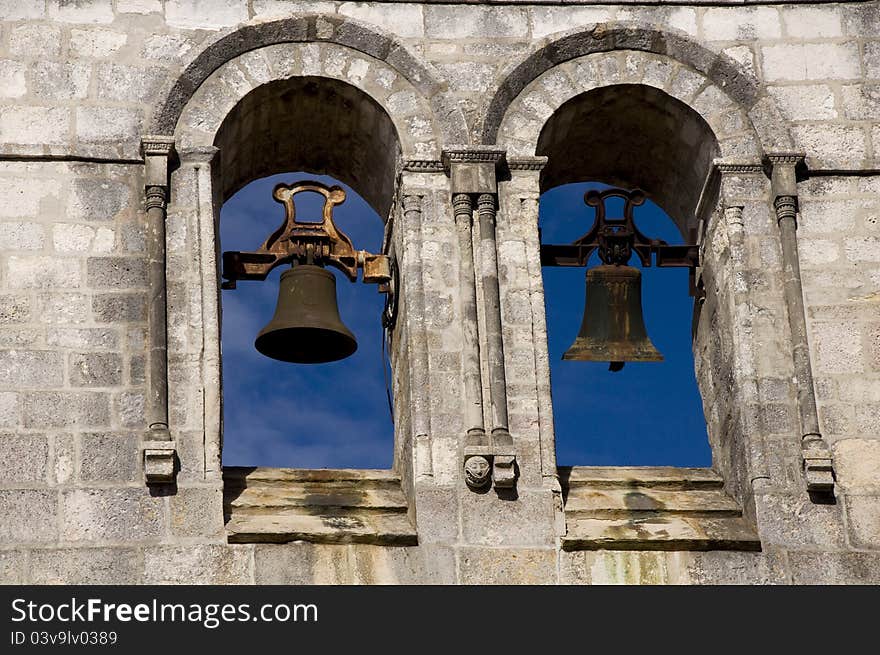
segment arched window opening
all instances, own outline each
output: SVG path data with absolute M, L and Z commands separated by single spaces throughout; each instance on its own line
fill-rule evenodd
M 563 361 L 562 356 L 576 338 L 584 313 L 584 268 L 575 267 L 543 267 L 543 274 L 558 463 L 562 464 L 711 466 L 711 455 L 691 351 L 691 331 L 693 300 L 688 294 L 688 270 L 683 268 L 643 268 L 635 255 L 628 264 L 642 271 L 642 309 L 649 338 L 664 357 L 662 362 L 627 362 L 622 370 L 611 373 L 607 362 Z M 587 190 L 609 188 L 601 183 L 573 183 L 554 188 L 542 195 L 540 205 L 542 243 L 570 243 L 584 234 L 592 223 L 595 210 L 583 202 Z M 647 235 L 674 244 L 684 243 L 678 229 L 655 202 L 648 201 L 634 212 L 638 227 Z M 588 269 L 601 264 L 597 252 L 589 258 Z M 622 209 L 609 202 L 609 214 L 622 215 Z
M 241 281 L 235 291 L 223 291 L 222 340 L 224 404 L 224 465 L 311 468 L 390 468 L 393 450 L 393 424 L 390 416 L 383 368 L 388 360 L 382 344 L 384 337 L 381 322 L 384 298 L 373 285 L 352 282 L 333 269 L 341 318 L 358 340 L 357 352 L 342 360 L 320 364 L 292 364 L 274 360 L 257 352 L 253 339 L 272 317 L 278 298 L 280 274 L 289 267 L 283 264 L 272 271 L 263 282 Z M 253 250 L 284 221 L 283 207 L 271 198 L 274 185 L 314 179 L 329 186 L 339 184 L 346 191 L 346 201 L 334 210 L 334 220 L 359 248 L 380 253 L 382 244 L 382 223 L 377 213 L 351 188 L 330 177 L 300 172 L 266 177 L 247 184 L 223 205 L 220 222 L 222 250 Z M 321 213 L 324 197 L 306 191 L 296 196 L 297 220 L 314 221 Z
M 285 263 L 275 267 L 264 281 L 238 279 L 235 289 L 222 291 L 223 465 L 305 468 L 388 468 L 392 467 L 394 426 L 389 412 L 391 379 L 381 320 L 386 295 L 377 292 L 377 284 L 365 284 L 362 269 L 354 283 L 330 265 L 324 268 L 335 276 L 340 317 L 359 343 L 355 353 L 338 361 L 316 364 L 293 364 L 270 359 L 254 349 L 255 336 L 272 319 L 278 299 L 280 276 L 290 267 Z M 309 180 L 343 187 L 347 197 L 333 209 L 333 221 L 351 240 L 354 251 L 382 254 L 384 227 L 393 203 L 401 148 L 392 119 L 374 99 L 352 85 L 332 79 L 306 76 L 270 82 L 251 91 L 228 113 L 214 139 L 220 155 L 213 172 L 216 192 L 223 203 L 219 222 L 220 252 L 253 252 L 284 223 L 285 208 L 272 197 L 275 186 Z M 311 191 L 293 195 L 297 221 L 319 221 L 325 197 Z
M 648 267 L 642 271 L 642 308 L 648 336 L 664 357 L 664 362 L 628 362 L 621 371 L 611 372 L 607 363 L 561 360 L 580 329 L 584 308 L 584 267 L 543 267 L 558 464 L 646 466 L 650 465 L 707 466 L 713 464 L 700 393 L 692 351 L 694 300 L 688 293 L 688 269 Z M 541 176 L 541 244 L 568 244 L 585 234 L 594 222 L 595 210 L 583 202 L 587 189 L 604 189 L 611 185 L 625 189 L 641 188 L 649 200 L 634 210 L 635 225 L 647 236 L 674 244 L 693 243 L 700 218 L 696 215 L 718 145 L 710 127 L 694 110 L 656 88 L 638 85 L 612 85 L 581 94 L 562 105 L 544 125 L 535 154 L 549 157 Z M 609 200 L 609 215 L 622 216 L 622 201 Z M 588 261 L 587 270 L 601 263 L 595 251 Z M 642 268 L 634 254 L 628 265 Z

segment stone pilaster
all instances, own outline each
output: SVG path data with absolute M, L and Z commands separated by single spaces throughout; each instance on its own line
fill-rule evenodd
M 782 252 L 785 300 L 787 304 L 797 389 L 798 406 L 801 429 L 801 444 L 803 459 L 803 471 L 809 492 L 827 495 L 834 492 L 834 476 L 832 454 L 820 431 L 810 356 L 796 232 L 797 228 L 797 191 L 796 168 L 803 160 L 804 155 L 796 153 L 776 153 L 767 155 L 772 165 L 771 189 L 773 205 L 776 215 Z
M 174 151 L 174 138 L 145 136 L 142 140 L 142 148 L 145 160 L 145 207 L 147 214 L 147 251 L 149 283 L 148 304 L 148 386 L 146 416 L 148 423 L 143 445 L 143 463 L 145 479 L 148 484 L 173 482 L 176 474 L 176 445 L 171 436 L 168 414 L 168 383 L 165 250 L 165 223 L 167 215 L 169 161 Z

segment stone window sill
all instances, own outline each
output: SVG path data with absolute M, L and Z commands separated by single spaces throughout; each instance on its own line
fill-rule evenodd
M 224 467 L 224 516 L 228 541 L 232 543 L 252 543 L 259 542 L 282 543 L 301 540 L 318 543 L 358 543 L 401 546 L 417 544 L 417 536 L 408 516 L 408 506 L 402 490 L 399 476 L 388 470 L 294 469 L 255 467 Z
M 703 468 L 649 467 L 558 467 L 562 487 L 567 531 L 562 540 L 562 548 L 569 551 L 605 549 L 616 550 L 761 550 L 761 544 L 755 529 L 742 515 L 742 510 L 733 498 L 724 491 L 722 478 L 712 469 Z

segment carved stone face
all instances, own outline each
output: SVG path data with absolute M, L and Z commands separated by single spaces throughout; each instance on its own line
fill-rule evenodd
M 491 468 L 487 459 L 482 456 L 474 456 L 467 459 L 464 466 L 467 485 L 474 488 L 480 488 L 486 485 L 489 480 Z

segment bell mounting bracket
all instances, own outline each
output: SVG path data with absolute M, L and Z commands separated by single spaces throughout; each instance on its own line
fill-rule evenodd
M 647 238 L 636 226 L 633 214 L 635 207 L 643 204 L 646 198 L 644 192 L 639 189 L 629 191 L 611 188 L 603 191 L 591 190 L 584 195 L 586 205 L 597 208 L 593 226 L 583 235 L 570 244 L 541 244 L 541 266 L 585 267 L 592 253 L 597 250 L 603 264 L 626 265 L 634 252 L 643 266 L 648 267 L 652 262 L 652 254 L 657 267 L 688 267 L 690 271 L 690 294 L 696 295 L 695 271 L 699 263 L 699 249 L 696 243 L 696 230 L 690 230 L 690 244 L 670 245 L 663 240 Z M 605 202 L 610 196 L 624 199 L 623 217 L 611 218 L 607 217 Z
M 380 293 L 389 291 L 392 278 L 391 257 L 383 254 L 372 254 L 362 250 L 355 250 L 349 237 L 337 227 L 333 219 L 333 208 L 345 202 L 346 192 L 339 186 L 328 186 L 316 181 L 304 181 L 290 185 L 282 183 L 275 187 L 272 194 L 274 200 L 285 206 L 285 219 L 281 226 L 271 234 L 257 250 L 252 252 L 228 251 L 223 253 L 223 289 L 235 289 L 237 280 L 264 280 L 272 269 L 286 263 L 311 264 L 336 267 L 352 281 L 356 281 L 359 267 L 363 272 L 363 282 L 380 284 Z M 321 222 L 297 221 L 294 195 L 305 191 L 315 192 L 324 196 Z

